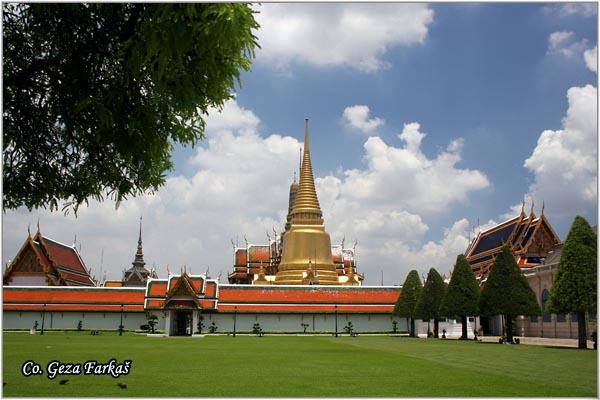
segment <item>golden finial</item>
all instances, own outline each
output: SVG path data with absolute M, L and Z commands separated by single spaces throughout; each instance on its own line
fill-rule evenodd
M 531 202 L 532 200 L 530 215 L 533 216 L 534 216 L 534 200 L 532 197 Z
M 543 199 L 543 201 L 541 211 L 541 216 L 545 215 L 544 214 L 545 203 Z
M 303 214 L 302 219 L 321 220 L 322 214 L 316 192 L 310 154 L 310 149 L 308 129 L 308 117 L 305 121 L 305 128 L 304 151 L 301 169 L 299 187 L 294 203 L 294 206 L 292 212 L 292 218 L 299 213 Z

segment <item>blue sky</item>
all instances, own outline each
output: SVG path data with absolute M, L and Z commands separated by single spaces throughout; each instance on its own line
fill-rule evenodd
M 164 275 L 168 264 L 172 272 L 185 264 L 197 272 L 227 273 L 231 268 L 231 238 L 247 236 L 251 242 L 266 242 L 265 230 L 280 229 L 287 204 L 287 191 L 297 160 L 305 117 L 310 118 L 312 159 L 327 230 L 336 244 L 346 234 L 346 243 L 358 240 L 359 269 L 367 275 L 367 284 L 378 284 L 383 269 L 386 284 L 400 284 L 409 269 L 449 271 L 457 254 L 464 250 L 478 218 L 483 228 L 512 216 L 524 197 L 534 198 L 536 214 L 545 201 L 545 212 L 563 240 L 574 216 L 581 214 L 597 225 L 597 42 L 596 4 L 265 4 L 256 7 L 262 28 L 258 33 L 261 46 L 251 72 L 242 74 L 242 86 L 222 114 L 210 113 L 206 141 L 194 149 L 175 149 L 175 168 L 166 187 L 156 195 L 126 202 L 116 211 L 113 204 L 93 204 L 76 218 L 42 212 L 10 211 L 4 215 L 3 264 L 15 254 L 26 235 L 26 225 L 40 219 L 45 234 L 71 244 L 75 233 L 82 239 L 84 260 L 100 275 L 118 278 L 134 257 L 138 215 L 144 214 L 146 261 Z M 99 268 L 102 247 L 106 253 Z M 543 145 L 537 144 L 545 130 Z

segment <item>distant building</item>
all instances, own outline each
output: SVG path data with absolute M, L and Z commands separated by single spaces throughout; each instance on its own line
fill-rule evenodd
M 467 248 L 466 256 L 476 276 L 481 280 L 485 280 L 495 259 L 504 244 L 510 245 L 519 267 L 523 270 L 531 269 L 542 264 L 545 258 L 561 241 L 544 215 L 544 206 L 542 209 L 540 217 L 536 217 L 532 209 L 529 216 L 526 215 L 522 206 L 520 214 L 513 218 L 479 233 Z
M 3 275 L 3 285 L 8 286 L 97 286 L 76 248 L 59 242 L 42 235 L 39 229 L 32 239 L 30 233 L 16 255 L 8 265 Z
M 108 287 L 145 287 L 148 280 L 148 278 L 159 278 L 154 270 L 155 269 L 149 270 L 145 267 L 145 262 L 143 257 L 142 236 L 142 220 L 140 217 L 140 223 L 138 243 L 137 249 L 134 260 L 131 267 L 127 270 L 124 271 L 123 278 L 121 281 L 115 280 L 109 280 L 105 281 L 103 286 Z
M 518 265 L 534 292 L 542 311 L 542 316 L 520 316 L 516 318 L 516 335 L 525 336 L 556 338 L 577 338 L 578 323 L 576 314 L 552 314 L 544 312 L 560 259 L 563 245 L 544 214 L 544 205 L 540 214 L 537 218 L 532 209 L 529 215 L 525 214 L 523 206 L 519 215 L 513 218 L 479 233 L 467 248 L 466 255 L 476 276 L 480 282 L 484 283 L 490 271 L 492 265 L 501 248 L 505 243 L 510 245 Z M 502 335 L 502 322 L 500 316 L 491 318 L 481 317 L 480 324 L 485 334 Z M 587 328 L 589 336 L 595 330 L 596 322 L 596 316 L 591 316 L 590 324 L 592 329 Z

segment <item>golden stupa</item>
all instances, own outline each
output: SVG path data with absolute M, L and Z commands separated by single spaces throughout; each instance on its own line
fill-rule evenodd
M 283 236 L 283 247 L 281 259 L 275 279 L 275 284 L 307 284 L 307 279 L 322 285 L 339 285 L 338 277 L 332 257 L 330 236 L 325 230 L 320 206 L 316 192 L 311 162 L 308 129 L 308 119 L 305 119 L 305 132 L 304 149 L 300 174 L 300 180 L 293 201 L 289 228 Z

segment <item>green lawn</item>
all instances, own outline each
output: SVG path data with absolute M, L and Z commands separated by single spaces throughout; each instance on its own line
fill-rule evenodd
M 491 396 L 576 396 L 597 397 L 597 351 L 519 345 L 513 346 L 487 343 L 391 337 L 255 337 L 155 338 L 129 334 L 120 337 L 111 332 L 92 337 L 88 332 L 48 332 L 43 336 L 31 336 L 25 333 L 3 333 L 3 366 L 4 396 L 118 396 L 271 397 L 342 397 Z M 133 360 L 131 374 L 116 379 L 105 376 L 67 376 L 49 380 L 46 375 L 27 377 L 21 375 L 21 365 L 27 360 L 34 360 L 44 368 L 51 359 L 74 363 L 94 359 L 105 363 L 111 358 Z M 70 379 L 64 386 L 59 384 L 60 379 Z M 117 383 L 127 384 L 127 388 L 121 389 Z

